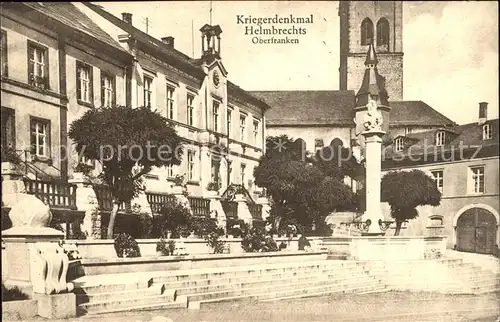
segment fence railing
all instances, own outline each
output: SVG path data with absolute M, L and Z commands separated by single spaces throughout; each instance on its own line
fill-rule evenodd
M 113 198 L 111 192 L 107 186 L 99 185 L 94 185 L 93 188 L 97 198 L 99 205 L 100 210 L 103 211 L 111 211 L 113 207 Z M 131 207 L 130 203 L 123 203 L 119 205 L 118 211 L 121 212 L 125 212 L 130 211 Z
M 225 213 L 227 219 L 236 219 L 238 218 L 237 214 L 237 210 L 238 206 L 237 202 L 226 200 L 221 200 L 222 207 Z
M 77 186 L 70 183 L 65 183 L 46 181 L 25 179 L 24 181 L 27 193 L 34 195 L 48 205 L 53 208 L 67 209 L 76 210 L 76 192 Z
M 163 206 L 168 203 L 172 202 L 176 199 L 174 195 L 161 194 L 157 193 L 146 193 L 146 196 L 151 208 L 152 212 L 155 214 L 159 214 Z
M 197 217 L 210 217 L 210 201 L 211 200 L 202 198 L 196 197 L 188 197 L 188 198 L 193 215 Z
M 248 203 L 248 208 L 254 220 L 262 220 L 262 205 L 258 204 L 256 204 Z

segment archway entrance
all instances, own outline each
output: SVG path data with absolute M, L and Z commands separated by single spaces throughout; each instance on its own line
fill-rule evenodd
M 471 208 L 462 213 L 458 219 L 457 224 L 457 250 L 461 251 L 488 254 L 493 254 L 495 251 L 497 228 L 497 224 L 495 216 L 488 210 L 481 208 Z

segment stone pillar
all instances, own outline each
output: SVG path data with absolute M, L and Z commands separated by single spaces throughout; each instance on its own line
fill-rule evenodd
M 2 198 L 3 206 L 10 208 L 17 203 L 20 194 L 25 194 L 26 190 L 25 185 L 23 181 L 23 176 L 16 165 L 12 163 L 8 162 L 1 162 L 2 180 Z
M 371 222 L 368 230 L 367 235 L 381 235 L 383 234 L 378 224 L 379 220 L 384 220 L 382 214 L 380 204 L 381 206 L 381 161 L 382 137 L 386 132 L 375 130 L 371 130 L 361 133 L 365 138 L 365 149 L 366 171 L 366 210 L 362 217 L 363 221 L 370 220 Z
M 181 186 L 173 186 L 172 189 L 172 195 L 176 198 L 177 202 L 185 207 L 191 211 L 191 209 L 190 204 L 188 199 L 184 194 L 183 187 Z
M 221 199 L 219 195 L 211 195 L 207 197 L 210 199 L 210 217 L 216 219 L 218 227 L 223 228 L 225 233 L 226 231 L 226 227 L 227 219 L 221 203 L 220 200 Z
M 137 208 L 139 209 L 138 213 L 145 214 L 149 215 L 151 217 L 153 216 L 151 207 L 147 199 L 146 193 L 144 189 L 138 193 L 138 195 L 131 201 L 131 205 L 132 209 Z
M 200 149 L 200 165 L 197 170 L 198 171 L 199 171 L 200 180 L 200 184 L 203 192 L 202 193 L 203 196 L 206 196 L 207 188 L 208 183 L 211 181 L 211 166 L 210 151 L 208 146 L 207 145 L 203 145 Z
M 268 199 L 263 197 L 261 197 L 256 200 L 256 203 L 262 205 L 262 218 L 265 222 L 267 219 L 270 215 L 271 208 L 270 203 Z
M 237 202 L 237 213 L 238 219 L 242 219 L 245 223 L 251 227 L 253 223 L 253 219 L 251 214 L 248 208 L 248 206 L 244 197 L 242 194 L 236 194 L 234 198 L 234 202 Z
M 101 239 L 101 215 L 99 211 L 99 206 L 96 194 L 89 180 L 82 175 L 84 174 L 74 173 L 73 178 L 69 180 L 69 182 L 77 185 L 76 196 L 76 204 L 79 211 L 85 212 L 85 215 L 82 228 L 82 232 L 87 236 L 87 239 Z
M 71 293 L 75 285 L 66 282 L 69 260 L 60 244 L 64 237 L 63 232 L 47 227 L 52 217 L 49 207 L 33 195 L 23 194 L 18 194 L 17 203 L 13 204 L 9 213 L 13 227 L 2 232 L 2 239 L 5 244 L 6 257 L 2 258 L 3 264 L 7 266 L 7 277 L 4 284 L 8 287 L 17 287 L 34 299 L 38 300 L 38 314 L 43 317 L 52 319 L 59 318 L 68 318 L 76 316 L 76 295 Z

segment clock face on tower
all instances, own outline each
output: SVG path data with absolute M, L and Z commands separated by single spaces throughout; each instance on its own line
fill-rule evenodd
M 216 71 L 218 70 L 214 71 L 213 76 L 213 82 L 216 88 L 217 87 L 218 87 L 220 83 L 220 78 L 218 72 Z

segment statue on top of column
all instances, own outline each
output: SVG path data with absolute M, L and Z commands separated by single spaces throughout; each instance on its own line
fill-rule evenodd
M 363 124 L 366 130 L 369 131 L 381 131 L 383 122 L 382 116 L 380 112 L 378 111 L 378 107 L 376 101 L 370 98 L 370 99 L 367 105 L 367 113 L 364 118 L 364 122 Z

